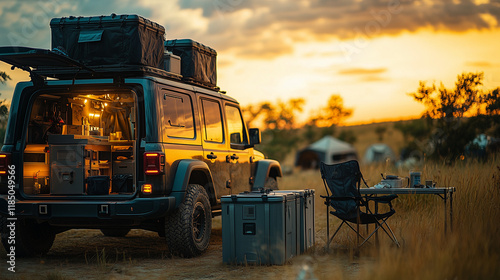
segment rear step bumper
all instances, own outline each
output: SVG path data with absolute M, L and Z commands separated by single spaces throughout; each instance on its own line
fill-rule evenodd
M 52 200 L 32 200 L 16 201 L 15 208 L 15 216 L 19 218 L 32 218 L 40 220 L 50 221 L 51 219 L 72 218 L 76 224 L 79 218 L 85 219 L 87 218 L 103 220 L 118 219 L 125 219 L 138 221 L 159 218 L 175 208 L 175 197 L 156 197 L 154 198 L 137 198 L 125 201 L 108 201 L 104 200 L 100 201 L 78 201 L 62 200 L 58 201 Z M 0 214 L 7 217 L 11 217 L 8 210 L 7 196 L 0 196 Z

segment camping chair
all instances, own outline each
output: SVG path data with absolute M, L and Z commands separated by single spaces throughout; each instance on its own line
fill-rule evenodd
M 327 196 L 320 196 L 326 199 L 325 203 L 327 206 L 327 247 L 344 224 L 348 225 L 357 235 L 357 244 L 359 244 L 359 237 L 365 240 L 358 246 L 362 245 L 381 228 L 399 248 L 399 243 L 386 221 L 396 212 L 392 207 L 391 201 L 397 197 L 397 195 L 391 195 L 375 197 L 361 196 L 359 191 L 361 180 L 366 184 L 361 174 L 358 162 L 355 160 L 345 162 L 331 165 L 320 162 L 320 170 L 327 194 Z M 390 209 L 387 213 L 372 213 L 369 208 L 368 201 L 373 201 L 377 203 L 389 204 Z M 341 224 L 330 239 L 329 234 L 329 213 L 342 220 Z M 376 226 L 373 232 L 366 238 L 361 235 L 359 229 L 359 224 L 364 224 L 368 226 L 370 224 L 375 224 Z M 357 225 L 356 229 L 348 223 L 354 223 Z M 360 207 L 365 207 L 366 211 L 362 212 Z M 335 211 L 328 212 L 331 206 Z

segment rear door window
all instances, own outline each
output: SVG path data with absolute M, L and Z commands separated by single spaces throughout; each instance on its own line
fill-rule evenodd
M 164 94 L 163 99 L 164 104 L 163 108 L 164 116 L 164 128 L 166 128 L 166 134 L 168 137 L 193 139 L 195 136 L 192 102 L 190 96 L 183 94 L 169 92 Z
M 223 131 L 221 110 L 219 102 L 205 99 L 202 99 L 202 103 L 204 120 L 205 142 L 206 141 L 221 143 L 223 142 Z

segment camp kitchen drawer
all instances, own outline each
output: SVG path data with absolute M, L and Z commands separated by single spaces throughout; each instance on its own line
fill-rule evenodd
M 296 195 L 292 193 L 275 193 L 248 192 L 240 194 L 222 197 L 222 223 L 223 263 L 271 265 L 283 265 L 291 258 L 296 255 L 297 249 L 296 220 Z

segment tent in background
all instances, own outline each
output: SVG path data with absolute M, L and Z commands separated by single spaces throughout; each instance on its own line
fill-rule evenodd
M 330 136 L 326 136 L 305 148 L 297 152 L 296 157 L 295 166 L 299 166 L 305 169 L 314 168 L 319 168 L 319 163 L 324 162 L 327 164 L 331 164 L 350 160 L 357 159 L 357 153 L 353 146 L 347 143 Z
M 382 143 L 377 143 L 379 144 L 374 144 L 369 147 L 366 151 L 364 157 L 364 162 L 369 164 L 370 163 L 384 162 L 388 159 L 389 159 L 394 162 L 396 159 L 396 157 L 392 149 L 387 145 Z

